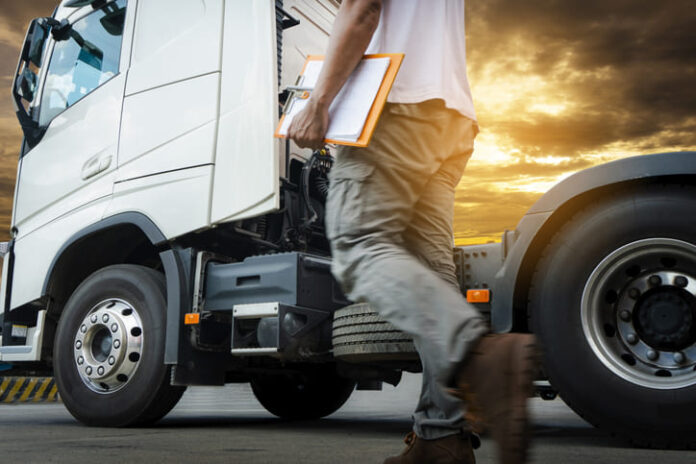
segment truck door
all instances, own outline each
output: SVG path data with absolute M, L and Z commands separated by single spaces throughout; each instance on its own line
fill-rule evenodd
M 109 196 L 113 187 L 113 173 L 116 162 L 120 116 L 126 76 L 119 73 L 126 6 L 126 0 L 118 0 L 97 10 L 87 7 L 78 10 L 71 17 L 72 26 L 65 40 L 54 41 L 40 99 L 39 124 L 46 129 L 43 139 L 22 158 L 15 205 L 14 226 L 19 230 L 18 240 L 38 228 L 83 206 Z

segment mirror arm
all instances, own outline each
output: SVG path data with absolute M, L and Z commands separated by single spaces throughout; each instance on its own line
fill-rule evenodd
M 17 117 L 26 140 L 27 144 L 32 148 L 41 140 L 44 132 L 37 122 L 30 117 L 21 102 L 21 98 L 16 89 L 13 89 L 13 94 L 16 112 Z
M 60 21 L 50 18 L 45 18 L 47 24 L 51 29 L 51 34 L 55 41 L 61 41 L 68 40 L 71 36 L 72 26 L 66 18 Z

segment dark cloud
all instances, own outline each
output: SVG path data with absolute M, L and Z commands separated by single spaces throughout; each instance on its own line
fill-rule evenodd
M 528 208 L 532 204 L 541 196 L 537 193 L 513 192 L 502 192 L 492 188 L 478 186 L 467 183 L 457 191 L 455 206 L 455 240 L 459 241 L 473 237 L 483 241 L 492 240 L 498 240 L 504 230 L 514 228 L 517 222 L 523 215 Z
M 481 113 L 484 128 L 509 137 L 511 145 L 530 153 L 547 154 L 576 154 L 599 149 L 610 144 L 670 134 L 670 145 L 696 146 L 696 124 L 693 120 L 684 130 L 684 121 L 696 115 L 696 14 L 691 0 L 673 0 L 660 2 L 641 0 L 588 1 L 540 0 L 522 2 L 515 0 L 489 0 L 468 3 L 471 79 L 474 85 L 494 72 L 500 75 L 507 72 L 511 81 L 522 75 L 537 75 L 574 105 L 570 110 L 554 116 L 524 112 L 524 102 L 520 102 L 518 110 L 499 114 Z
M 58 3 L 56 0 L 0 0 L 0 15 L 5 25 L 5 29 L 9 32 L 13 32 L 23 34 L 32 18 L 51 16 Z M 16 44 L 16 48 L 20 48 L 21 44 Z

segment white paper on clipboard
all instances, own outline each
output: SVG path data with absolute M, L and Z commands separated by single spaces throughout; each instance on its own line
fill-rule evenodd
M 357 141 L 362 133 L 371 108 L 377 95 L 391 61 L 389 57 L 362 60 L 351 75 L 333 102 L 329 110 L 329 126 L 326 138 L 336 140 L 351 142 Z M 308 61 L 303 77 L 299 84 L 303 87 L 314 88 L 316 84 L 324 61 Z M 309 100 L 296 98 L 290 105 L 278 134 L 285 136 L 292 120 L 306 105 Z

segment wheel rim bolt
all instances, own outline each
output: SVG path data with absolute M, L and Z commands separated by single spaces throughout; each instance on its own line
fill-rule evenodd
M 78 365 L 82 365 L 84 363 L 84 359 L 81 355 L 80 357 L 78 357 L 77 361 Z
M 90 320 L 92 323 L 96 323 L 98 319 L 97 315 L 95 314 L 91 316 Z
M 114 348 L 118 349 L 119 348 L 121 344 L 120 340 L 116 339 L 113 343 Z
M 658 356 L 658 353 L 654 350 L 648 350 L 647 355 L 648 359 L 649 359 L 653 361 L 657 360 Z
M 109 365 L 112 365 L 112 367 L 115 363 L 115 359 L 112 355 L 112 357 L 109 357 L 108 361 Z
M 635 344 L 638 342 L 638 338 L 637 335 L 633 333 L 629 333 L 626 338 L 627 338 L 627 341 L 631 344 Z
M 87 367 L 85 371 L 88 374 L 86 375 L 91 375 L 93 371 L 91 367 Z
M 83 324 L 80 329 L 80 330 L 82 333 L 86 333 L 87 329 L 86 325 Z
M 626 322 L 630 321 L 631 317 L 631 313 L 627 310 L 622 310 L 619 315 L 622 320 Z
M 685 288 L 688 284 L 688 280 L 686 277 L 682 276 L 677 276 L 674 281 L 674 284 L 678 287 Z
M 629 297 L 633 299 L 637 299 L 640 295 L 640 291 L 636 288 L 631 288 L 628 293 Z
M 104 367 L 100 366 L 97 370 L 97 372 L 99 375 L 103 375 L 104 373 Z
M 108 314 L 104 314 L 102 318 L 102 320 L 105 324 L 106 323 L 109 321 L 109 316 Z
M 81 349 L 82 347 L 82 342 L 78 340 L 75 345 L 76 349 Z
M 684 363 L 686 359 L 684 354 L 682 352 L 678 352 L 674 354 L 674 361 L 679 364 L 680 364 Z
M 111 326 L 112 333 L 113 331 L 114 333 L 118 331 L 118 325 L 115 323 L 114 322 Z
M 661 277 L 657 275 L 654 275 L 649 278 L 649 284 L 653 286 L 659 286 L 662 282 L 662 281 Z

